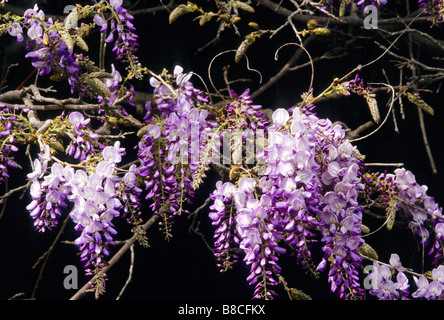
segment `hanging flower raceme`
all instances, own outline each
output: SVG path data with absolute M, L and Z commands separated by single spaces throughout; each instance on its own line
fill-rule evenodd
M 430 16 L 433 23 L 439 22 L 443 20 L 444 20 L 444 1 L 442 0 L 418 0 L 419 6 L 425 8 L 425 13 L 426 13 Z
M 17 165 L 13 159 L 12 152 L 17 152 L 19 148 L 15 145 L 16 135 L 14 128 L 13 128 L 15 120 L 17 119 L 17 115 L 13 112 L 7 108 L 3 108 L 4 106 L 0 102 L 0 108 L 4 109 L 0 110 L 0 159 L 0 184 L 10 177 L 8 172 L 8 168 L 15 168 Z
M 176 66 L 174 70 L 174 83 L 177 89 L 173 89 L 172 85 L 155 78 L 151 78 L 150 83 L 155 87 L 154 91 L 157 96 L 156 105 L 161 114 L 157 117 L 146 117 L 147 121 L 146 132 L 143 136 L 138 146 L 139 152 L 138 156 L 141 163 L 138 174 L 145 178 L 146 200 L 152 200 L 151 209 L 162 217 L 160 224 L 167 237 L 171 236 L 171 225 L 173 217 L 187 211 L 182 204 L 190 202 L 195 194 L 193 180 L 197 171 L 201 166 L 199 159 L 203 147 L 202 140 L 211 125 L 207 121 L 208 111 L 204 109 L 200 110 L 196 108 L 196 103 L 202 104 L 208 102 L 208 98 L 204 97 L 201 91 L 194 88 L 189 79 L 191 75 L 184 75 L 182 67 Z
M 62 214 L 62 208 L 65 208 L 67 205 L 65 201 L 70 190 L 65 185 L 65 183 L 72 173 L 69 167 L 65 169 L 60 163 L 54 163 L 50 155 L 50 149 L 47 144 L 43 151 L 39 155 L 38 159 L 34 160 L 33 166 L 34 171 L 28 175 L 28 179 L 32 182 L 30 189 L 30 193 L 33 201 L 26 207 L 34 221 L 34 225 L 37 230 L 43 232 L 47 230 L 51 230 L 58 225 L 58 220 Z
M 235 211 L 233 207 L 235 198 L 236 187 L 230 182 L 221 183 L 223 182 L 219 180 L 216 184 L 216 188 L 210 196 L 214 203 L 210 207 L 209 217 L 212 221 L 212 225 L 217 227 L 214 232 L 214 253 L 218 266 L 222 272 L 229 270 L 236 261 L 237 263 L 239 248 L 235 247 L 240 241 L 236 233 L 235 227 Z
M 31 185 L 30 190 L 32 201 L 27 207 L 37 230 L 42 231 L 50 230 L 58 225 L 58 221 L 67 205 L 67 200 L 74 204 L 69 215 L 76 225 L 74 229 L 82 233 L 74 242 L 81 251 L 81 260 L 85 263 L 86 274 L 97 274 L 106 264 L 105 257 L 109 255 L 109 246 L 114 244 L 113 237 L 117 232 L 112 222 L 115 217 L 119 217 L 123 208 L 124 213 L 128 212 L 128 204 L 134 209 L 139 207 L 135 203 L 140 195 L 141 191 L 137 186 L 134 174 L 135 168 L 131 167 L 122 179 L 118 174 L 117 165 L 125 154 L 124 150 L 117 141 L 113 146 L 107 146 L 100 153 L 101 160 L 87 170 L 80 168 L 76 170 L 69 165 L 64 166 L 58 162 L 54 162 L 49 146 L 45 145 L 43 150 L 33 164 L 34 168 L 33 172 L 28 175 Z M 122 204 L 122 199 L 127 200 L 126 205 Z M 137 214 L 131 215 L 133 219 L 137 218 Z
M 81 260 L 85 262 L 85 266 L 87 273 L 91 273 L 96 269 L 100 269 L 103 265 L 103 256 L 108 256 L 109 252 L 108 245 L 114 245 L 113 236 L 117 233 L 112 222 L 113 218 L 120 216 L 121 202 L 118 197 L 118 191 L 121 180 L 116 174 L 116 163 L 119 163 L 121 159 L 121 152 L 118 147 L 111 146 L 104 149 L 102 153 L 104 159 L 97 164 L 96 171 L 88 175 L 82 170 L 78 170 L 74 173 L 73 178 L 69 183 L 71 190 L 69 198 L 74 204 L 74 209 L 71 211 L 70 216 L 76 224 L 75 230 L 81 231 L 80 237 L 75 240 L 75 244 L 81 249 Z
M 383 265 L 377 262 L 373 262 L 373 270 L 369 277 L 370 277 L 371 285 L 370 294 L 377 296 L 381 300 L 389 300 L 408 299 L 410 285 L 409 284 L 408 279 L 404 272 L 406 269 L 402 266 L 398 254 L 392 254 L 390 258 L 390 265 Z M 394 277 L 396 271 L 396 282 L 393 281 Z
M 78 159 L 82 162 L 86 161 L 89 158 L 94 156 L 94 151 L 95 151 L 93 142 L 97 140 L 98 135 L 91 130 L 88 125 L 90 124 L 90 118 L 85 119 L 82 113 L 75 111 L 71 112 L 67 118 L 67 126 L 72 128 L 72 133 L 66 130 L 65 132 L 71 139 L 67 149 L 67 154 L 75 159 Z
M 444 247 L 442 241 L 444 229 L 444 216 L 442 213 L 442 208 L 435 202 L 434 198 L 427 194 L 427 186 L 419 184 L 412 172 L 404 168 L 400 168 L 395 170 L 393 174 L 383 173 L 366 174 L 366 192 L 371 196 L 371 201 L 375 201 L 382 204 L 387 207 L 387 219 L 388 228 L 391 229 L 395 217 L 399 217 L 400 221 L 406 221 L 408 226 L 419 238 L 422 245 L 426 247 L 429 246 L 429 254 L 433 256 L 433 264 L 436 264 L 444 255 Z
M 341 126 L 333 126 L 329 120 L 319 119 L 307 109 L 305 113 L 295 107 L 291 116 L 286 109 L 277 109 L 272 116 L 273 124 L 268 127 L 268 145 L 257 156 L 259 176 L 254 179 L 242 173 L 235 186 L 228 182 L 218 182 L 211 197 L 214 202 L 211 207 L 210 219 L 217 228 L 215 232 L 215 254 L 219 265 L 226 271 L 237 258 L 236 246 L 245 253 L 244 263 L 251 265 L 251 273 L 247 280 L 255 286 L 254 298 L 272 298 L 275 293 L 270 287 L 277 284 L 275 278 L 281 270 L 278 264 L 279 256 L 288 250 L 294 251 L 299 262 L 314 274 L 318 272 L 312 260 L 311 245 L 317 240 L 317 232 L 321 232 L 325 257 L 318 266 L 318 270 L 324 270 L 330 261 L 329 279 L 333 291 L 345 298 L 358 297 L 364 292 L 359 288 L 358 275 L 362 258 L 357 250 L 364 242 L 360 237 L 361 230 L 362 210 L 357 201 L 358 193 L 363 187 L 359 175 L 361 165 L 360 156 L 356 149 L 344 138 L 345 134 Z

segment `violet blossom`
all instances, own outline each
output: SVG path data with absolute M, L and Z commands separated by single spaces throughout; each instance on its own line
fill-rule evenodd
M 158 108 L 162 113 L 163 120 L 162 129 L 157 125 L 150 125 L 138 145 L 139 153 L 138 157 L 141 164 L 138 174 L 143 177 L 151 177 L 145 181 L 146 199 L 152 199 L 151 209 L 162 217 L 160 224 L 166 236 L 170 237 L 171 223 L 175 215 L 188 211 L 182 207 L 185 200 L 190 203 L 195 193 L 193 182 L 198 171 L 200 155 L 203 145 L 199 144 L 211 124 L 205 119 L 208 115 L 208 110 L 197 110 L 194 106 L 195 97 L 198 101 L 207 101 L 200 90 L 194 88 L 192 84 L 188 81 L 189 77 L 183 75 L 183 68 L 176 66 L 175 71 L 175 83 L 181 90 L 176 94 L 156 79 L 151 78 L 149 83 L 155 87 L 154 91 L 157 97 L 156 103 Z M 160 149 L 158 144 L 160 139 L 166 143 L 166 147 Z M 204 174 L 200 170 L 198 174 Z

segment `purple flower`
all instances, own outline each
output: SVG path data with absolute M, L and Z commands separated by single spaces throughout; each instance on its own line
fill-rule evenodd
M 410 285 L 409 287 L 408 279 L 404 272 L 405 268 L 403 268 L 397 254 L 392 254 L 390 258 L 390 266 L 382 265 L 377 262 L 373 262 L 373 270 L 370 276 L 372 288 L 370 290 L 370 294 L 377 296 L 381 300 L 389 300 L 408 299 Z M 396 282 L 393 281 L 395 271 L 397 271 Z
M 288 111 L 282 108 L 279 108 L 274 112 L 272 117 L 274 125 L 278 128 L 284 126 L 287 122 L 290 117 Z
M 8 33 L 12 36 L 16 37 L 17 39 L 17 43 L 21 43 L 23 40 L 24 39 L 23 34 L 23 30 L 20 24 L 16 22 L 15 21 L 8 29 Z
M 418 2 L 420 6 L 421 7 L 425 7 L 425 11 L 424 12 L 430 16 L 433 23 L 439 22 L 443 20 L 444 18 L 444 1 L 442 0 L 419 0 Z
M 115 68 L 114 64 L 111 65 L 112 70 L 111 74 L 113 78 L 108 78 L 104 79 L 104 83 L 109 90 L 110 88 L 111 96 L 107 98 L 110 105 L 113 105 L 115 101 L 116 101 L 118 97 L 117 96 L 119 93 L 119 85 L 122 81 L 122 77 L 120 73 Z
M 36 21 L 34 21 L 31 25 L 27 32 L 28 37 L 32 40 L 37 41 L 35 40 L 40 40 L 41 37 L 42 39 L 43 33 L 43 27 Z
M 418 277 L 420 278 L 414 277 L 415 283 L 418 289 L 411 295 L 415 298 L 426 297 L 429 285 L 429 283 L 426 277 L 422 275 L 422 276 Z
M 176 83 L 177 83 L 179 87 L 185 87 L 185 86 L 189 81 L 192 76 L 192 73 L 187 74 L 183 74 L 183 68 L 180 66 L 176 65 L 174 69 L 173 74 L 176 79 Z
M 16 122 L 17 116 L 11 113 L 9 109 L 5 108 L 6 109 L 0 110 L 0 120 L 4 130 L 0 132 L 0 146 L 1 144 L 0 153 L 0 184 L 6 179 L 10 177 L 8 171 L 8 167 L 13 168 L 17 166 L 17 165 L 13 159 L 12 152 L 18 151 L 18 147 L 14 144 L 15 140 L 13 133 L 16 129 L 14 123 Z M 0 102 L 0 108 L 3 106 Z
M 103 33 L 107 31 L 108 26 L 107 21 L 98 14 L 97 13 L 94 17 L 94 21 L 97 26 L 101 27 L 100 32 Z
M 118 19 L 112 18 L 110 25 L 110 32 L 106 40 L 107 44 L 114 41 L 115 37 L 114 33 L 117 31 L 117 38 L 114 46 L 112 50 L 117 55 L 117 60 L 121 60 L 130 64 L 131 68 L 135 68 L 138 63 L 138 59 L 135 54 L 139 45 L 137 41 L 139 37 L 134 33 L 135 27 L 131 22 L 134 18 L 126 9 L 122 7 L 123 0 L 112 0 L 110 3 Z M 96 24 L 101 25 L 101 32 L 104 32 L 104 23 L 99 19 L 95 19 Z
M 110 3 L 112 7 L 117 8 L 122 6 L 123 2 L 123 0 L 110 0 Z
M 28 175 L 28 179 L 32 181 L 30 192 L 33 201 L 26 207 L 34 221 L 34 225 L 37 230 L 43 232 L 47 230 L 51 230 L 58 225 L 58 219 L 62 213 L 62 209 L 66 207 L 67 205 L 65 201 L 67 197 L 64 192 L 65 170 L 58 162 L 51 165 L 51 172 L 47 175 L 47 166 L 49 161 L 45 159 L 45 154 L 41 154 L 40 159 L 36 159 L 34 162 L 34 172 Z M 43 176 L 43 181 L 40 180 Z
M 430 235 L 424 226 L 425 221 L 430 217 L 428 216 L 437 217 L 431 220 L 435 228 L 436 234 L 436 240 L 430 253 L 430 254 L 435 253 L 435 259 L 444 252 L 442 246 L 438 243 L 441 236 L 441 227 L 439 217 L 443 217 L 442 212 L 442 208 L 437 205 L 433 198 L 427 195 L 427 187 L 423 185 L 418 184 L 413 173 L 403 168 L 395 170 L 394 175 L 389 175 L 389 179 L 393 178 L 393 181 L 397 190 L 393 191 L 397 193 L 402 204 L 407 205 L 407 207 L 405 211 L 407 215 L 412 217 L 412 221 L 409 223 L 409 227 L 417 234 L 421 237 L 421 241 L 425 243 L 429 242 Z M 417 205 L 417 201 L 422 201 L 424 204 L 423 208 Z
M 412 293 L 412 297 L 417 298 L 424 298 L 428 300 L 433 300 L 437 299 L 439 300 L 444 298 L 444 266 L 441 265 L 431 271 L 431 283 L 423 274 L 418 278 L 414 275 L 414 280 L 417 287 L 416 291 Z
M 120 163 L 122 159 L 122 156 L 125 155 L 125 150 L 124 148 L 120 148 L 120 142 L 118 141 L 113 145 L 115 146 L 108 146 L 103 149 L 102 153 L 104 160 L 105 160 L 111 163 Z
M 90 122 L 90 119 L 85 119 L 83 115 L 79 112 L 75 111 L 69 114 L 69 122 L 77 129 L 82 129 L 87 126 Z
M 236 189 L 234 185 L 229 182 L 223 183 L 219 180 L 216 184 L 216 189 L 210 196 L 214 203 L 210 207 L 210 211 L 209 216 L 212 221 L 212 224 L 217 227 L 214 233 L 214 254 L 217 262 L 217 266 L 223 271 L 231 269 L 233 264 L 237 261 L 238 257 L 237 250 L 233 247 L 232 242 L 240 242 L 234 232 L 234 219 L 233 214 L 226 211 L 226 206 L 230 204 Z
M 150 107 L 145 118 L 148 124 L 147 132 L 142 138 L 138 146 L 139 153 L 138 157 L 141 163 L 138 174 L 143 177 L 150 177 L 145 181 L 146 199 L 152 200 L 151 209 L 162 217 L 161 226 L 166 236 L 170 236 L 172 219 L 177 215 L 187 212 L 183 206 L 185 199 L 190 202 L 195 192 L 193 181 L 201 180 L 204 176 L 204 172 L 208 169 L 209 160 L 201 163 L 201 152 L 205 147 L 204 138 L 210 125 L 206 118 L 209 113 L 205 110 L 197 110 L 195 101 L 206 101 L 200 90 L 195 89 L 183 74 L 183 70 L 180 66 L 175 68 L 176 85 L 180 88 L 176 92 L 172 86 L 169 88 L 156 78 L 150 79 L 150 84 L 155 87 L 154 92 L 157 97 L 156 106 L 156 111 L 160 111 L 160 116 L 155 123 L 149 123 L 153 118 L 149 116 L 155 111 Z M 158 140 L 165 144 L 164 148 L 159 148 Z

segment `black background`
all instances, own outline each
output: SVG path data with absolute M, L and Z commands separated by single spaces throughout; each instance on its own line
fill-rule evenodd
M 135 247 L 135 261 L 132 281 L 121 299 L 250 299 L 253 291 L 245 281 L 250 269 L 240 262 L 229 273 L 220 273 L 214 262 L 213 257 L 201 237 L 188 231 L 191 221 L 185 216 L 178 218 L 173 230 L 174 237 L 167 243 L 162 234 L 153 226 L 147 233 L 151 248 Z M 416 175 L 418 183 L 429 185 L 429 192 L 440 204 L 444 203 L 442 188 L 443 174 L 443 120 L 442 95 L 434 84 L 424 98 L 435 110 L 435 117 L 424 114 L 429 140 L 439 174 L 432 175 L 422 139 L 416 107 L 404 100 L 405 120 L 401 119 L 398 104 L 396 111 L 399 133 L 395 133 L 392 117 L 376 134 L 356 144 L 360 151 L 367 156 L 367 162 L 401 162 Z M 224 50 L 235 49 L 242 40 L 230 29 L 222 34 L 221 42 L 199 53 L 195 52 L 214 37 L 218 24 L 210 23 L 203 28 L 191 20 L 194 16 L 184 16 L 172 25 L 168 24 L 167 12 L 159 12 L 154 15 L 136 16 L 135 23 L 139 36 L 140 48 L 138 54 L 143 65 L 158 73 L 165 67 L 171 71 L 177 63 L 187 71 L 193 71 L 201 75 L 208 85 L 207 68 L 213 57 Z M 25 293 L 19 298 L 30 298 L 40 267 L 33 270 L 32 266 L 51 244 L 58 231 L 39 233 L 33 230 L 32 221 L 24 206 L 31 200 L 28 194 L 19 200 L 20 193 L 8 199 L 4 216 L 0 221 L 0 299 L 6 299 L 18 293 Z M 63 288 L 63 270 L 66 265 L 78 266 L 80 287 L 88 280 L 79 261 L 77 247 L 58 243 L 47 264 L 36 294 L 36 299 L 69 299 L 76 291 Z M 315 67 L 315 94 L 320 92 L 336 77 L 340 77 L 358 65 L 370 61 L 381 54 L 381 50 L 371 46 L 369 40 L 358 40 L 350 47 L 349 55 L 341 59 L 317 63 Z M 403 264 L 421 271 L 421 248 L 408 230 L 393 230 L 388 232 L 384 227 L 379 233 L 366 239 L 376 248 L 382 261 L 388 261 L 391 253 L 398 252 Z M 251 67 L 260 71 L 265 81 L 279 70 L 297 47 L 288 47 L 281 50 L 278 61 L 274 61 L 274 53 L 283 43 L 296 41 L 291 29 L 287 28 L 271 40 L 263 38 L 247 51 Z M 307 88 L 311 73 L 309 67 L 294 73 L 290 73 L 254 101 L 266 108 L 288 107 L 299 101 L 301 95 Z M 316 110 L 318 116 L 343 121 L 353 128 L 369 120 L 370 116 L 365 102 L 358 96 L 321 103 Z M 282 257 L 283 274 L 289 285 L 301 289 L 315 299 L 338 299 L 330 292 L 325 271 L 318 280 L 306 274 L 291 257 Z M 232 54 L 226 54 L 213 62 L 212 77 L 216 85 L 223 86 L 222 65 L 230 64 L 230 79 L 251 77 L 252 82 L 233 86 L 239 94 L 248 86 L 255 90 L 261 85 L 257 74 L 246 69 L 245 59 L 235 65 Z M 9 63 L 20 62 L 19 66 L 14 69 L 7 84 L 14 89 L 32 70 L 32 66 L 24 58 L 23 48 L 17 47 L 8 35 L 0 38 L 1 50 Z M 127 252 L 108 273 L 107 292 L 102 299 L 115 299 L 127 279 L 131 253 Z M 398 74 L 391 58 L 385 57 L 359 74 L 368 82 L 384 82 L 380 68 L 385 68 L 391 81 L 396 85 Z M 259 7 L 255 19 L 267 28 L 275 28 L 285 22 L 283 18 Z M 343 45 L 345 41 L 339 36 L 334 39 L 321 39 L 311 42 L 308 49 L 313 56 L 323 52 L 325 48 Z M 202 204 L 214 186 L 217 176 L 210 173 L 206 183 L 197 193 L 194 206 L 189 206 L 190 210 Z M 45 12 L 60 15 L 68 1 L 40 1 L 40 6 Z M 200 229 L 208 242 L 212 243 L 212 228 L 205 209 L 199 213 Z M 9 188 L 20 186 L 30 166 L 24 160 L 24 170 L 12 170 Z M 128 225 L 116 219 L 119 241 L 130 237 Z M 65 240 L 74 240 L 78 235 L 70 221 L 62 237 Z M 137 90 L 151 93 L 151 88 L 147 78 L 134 84 Z M 90 35 L 90 54 L 93 59 L 99 54 L 94 48 L 98 36 L 97 32 Z M 377 96 L 383 118 L 388 110 L 384 105 L 389 96 L 382 94 Z M 442 25 L 431 28 L 424 24 L 423 30 L 442 37 Z M 139 1 L 134 9 L 155 5 L 158 1 Z M 365 223 L 375 230 L 382 222 L 366 218 Z M 364 35 L 371 37 L 379 34 L 375 31 L 362 31 Z M 30 1 L 16 1 L 14 5 L 28 6 Z M 288 299 L 286 293 L 279 287 L 280 299 Z M 60 88 L 60 96 L 70 95 L 66 88 Z M 195 76 L 193 80 L 196 87 L 204 88 Z M 146 219 L 151 216 L 148 206 L 144 213 Z M 241 30 L 244 34 L 251 31 L 244 25 Z M 425 51 L 423 55 L 432 57 L 434 53 Z M 108 57 L 107 65 L 115 61 Z M 83 299 L 94 298 L 90 294 Z

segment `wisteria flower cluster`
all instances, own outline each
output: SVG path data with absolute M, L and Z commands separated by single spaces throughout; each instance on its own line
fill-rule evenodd
M 81 259 L 85 264 L 87 274 L 95 273 L 106 264 L 102 257 L 109 255 L 109 245 L 114 245 L 113 236 L 117 233 L 111 220 L 121 215 L 120 212 L 123 206 L 121 199 L 122 191 L 128 193 L 135 189 L 135 198 L 140 190 L 136 189 L 134 178 L 134 166 L 121 178 L 117 173 L 116 165 L 120 162 L 125 152 L 117 141 L 114 146 L 106 146 L 101 153 L 102 159 L 93 167 L 89 167 L 87 171 L 80 168 L 76 170 L 70 165 L 63 166 L 51 157 L 49 145 L 45 145 L 44 149 L 34 161 L 34 171 L 27 175 L 32 184 L 30 190 L 32 202 L 26 207 L 34 221 L 36 229 L 43 232 L 57 226 L 63 210 L 68 205 L 68 201 L 72 203 L 73 207 L 69 214 L 72 220 L 76 223 L 75 230 L 80 231 L 80 235 L 74 242 L 81 251 Z M 130 204 L 137 201 L 137 199 L 129 199 Z
M 78 81 L 79 74 L 81 70 L 73 52 L 73 48 L 69 48 L 69 42 L 63 40 L 62 36 L 56 29 L 53 21 L 50 17 L 46 22 L 45 14 L 36 4 L 33 9 L 26 10 L 24 15 L 23 26 L 27 28 L 27 35 L 29 38 L 27 45 L 29 52 L 26 57 L 32 59 L 32 65 L 38 70 L 40 75 L 48 74 L 53 72 L 58 73 L 64 73 L 70 84 L 73 92 Z M 9 33 L 16 36 L 18 42 L 23 40 L 23 31 L 16 21 L 12 26 L 12 32 Z
M 412 293 L 412 297 L 417 298 L 424 298 L 428 300 L 442 300 L 444 297 L 444 266 L 440 265 L 432 270 L 429 277 L 422 275 L 418 277 L 414 277 L 415 283 L 418 289 Z
M 433 255 L 435 264 L 443 255 L 444 251 L 442 243 L 442 237 L 444 226 L 444 217 L 442 213 L 442 208 L 435 201 L 433 197 L 427 195 L 427 186 L 418 184 L 415 177 L 412 172 L 403 168 L 395 170 L 393 174 L 384 173 L 382 174 L 374 173 L 373 176 L 367 175 L 365 179 L 370 183 L 371 187 L 366 189 L 378 203 L 380 202 L 387 206 L 389 215 L 394 215 L 398 212 L 403 212 L 402 219 L 408 221 L 408 227 L 420 238 L 420 242 L 426 246 L 431 246 L 428 254 Z
M 67 154 L 75 159 L 78 159 L 82 162 L 86 161 L 90 157 L 94 156 L 94 148 L 93 141 L 97 140 L 98 136 L 96 133 L 92 132 L 88 126 L 90 122 L 90 118 L 85 119 L 84 115 L 80 112 L 74 111 L 69 114 L 67 122 L 71 125 L 73 133 L 71 134 L 66 131 L 64 132 L 70 136 L 71 140 L 67 148 Z
M 138 146 L 139 158 L 141 165 L 138 170 L 138 174 L 145 179 L 146 200 L 154 199 L 150 207 L 163 218 L 161 224 L 167 237 L 171 237 L 171 225 L 173 217 L 187 211 L 182 204 L 191 201 L 195 193 L 193 181 L 202 179 L 206 166 L 199 162 L 201 151 L 204 146 L 198 142 L 204 141 L 205 132 L 212 127 L 206 119 L 209 113 L 206 109 L 200 110 L 196 108 L 196 101 L 203 103 L 208 102 L 208 98 L 202 95 L 202 91 L 195 89 L 189 81 L 191 74 L 184 74 L 182 67 L 176 66 L 170 83 L 160 78 L 151 77 L 150 82 L 154 88 L 154 92 L 158 97 L 156 101 L 156 108 L 161 112 L 161 116 L 153 116 L 153 111 L 150 104 L 147 104 L 147 114 L 145 118 L 147 122 L 146 132 L 143 136 Z M 172 88 L 173 82 L 177 89 Z
M 383 265 L 377 262 L 373 262 L 373 270 L 370 276 L 371 285 L 370 294 L 377 296 L 381 300 L 389 300 L 408 299 L 410 285 L 409 284 L 408 279 L 404 272 L 406 269 L 403 267 L 397 254 L 392 254 L 390 258 L 390 265 Z M 393 281 L 395 272 L 397 273 L 396 278 L 396 282 Z
M 420 5 L 420 7 L 424 7 L 425 8 L 425 12 L 430 16 L 431 16 L 433 22 L 435 23 L 444 20 L 444 1 L 440 0 L 417 0 Z
M 440 265 L 430 271 L 425 275 L 414 274 L 413 279 L 417 289 L 410 294 L 410 285 L 406 273 L 413 273 L 402 266 L 399 256 L 396 254 L 392 254 L 388 264 L 384 264 L 377 262 L 373 262 L 373 269 L 370 275 L 371 287 L 369 293 L 376 296 L 381 300 L 399 300 L 397 299 L 407 300 L 411 298 L 424 298 L 428 300 L 441 300 L 444 296 L 444 266 Z
M 13 124 L 17 117 L 16 113 L 12 113 L 8 108 L 3 108 L 0 112 L 0 172 L 0 183 L 4 182 L 8 178 L 11 176 L 8 173 L 8 167 L 13 168 L 17 166 L 16 162 L 15 162 L 11 153 L 18 151 L 18 147 L 14 143 L 16 139 L 12 131 L 13 127 Z M 0 104 L 0 108 L 5 107 Z
M 439 227 L 438 228 L 442 227 L 440 224 L 444 219 L 441 208 L 437 205 L 433 198 L 427 195 L 427 186 L 421 185 L 417 183 L 415 177 L 412 172 L 411 172 L 403 168 L 395 170 L 394 175 L 394 182 L 398 190 L 398 209 L 403 209 L 406 214 L 411 219 L 409 226 L 421 239 L 423 243 L 427 244 L 430 235 L 425 226 L 426 221 L 429 221 L 433 224 L 434 228 Z M 434 233 L 438 235 L 437 229 Z M 421 202 L 423 205 L 419 205 Z
M 18 43 L 25 41 L 27 35 L 26 47 L 29 52 L 25 56 L 31 60 L 33 66 L 37 69 L 40 75 L 51 75 L 51 79 L 58 81 L 62 79 L 67 79 L 73 93 L 77 91 L 81 93 L 91 95 L 90 88 L 101 103 L 106 98 L 109 104 L 113 105 L 117 98 L 127 95 L 131 97 L 134 93 L 132 88 L 126 89 L 122 84 L 123 80 L 121 75 L 113 65 L 111 75 L 102 80 L 103 76 L 96 77 L 97 67 L 84 57 L 82 53 L 77 52 L 77 47 L 86 53 L 89 49 L 84 39 L 96 25 L 102 33 L 109 32 L 105 43 L 114 43 L 113 50 L 118 60 L 124 63 L 128 63 L 127 70 L 128 70 L 127 79 L 141 78 L 144 71 L 139 62 L 136 53 L 138 46 L 135 26 L 130 22 L 134 19 L 122 5 L 122 0 L 116 0 L 109 3 L 102 2 L 93 6 L 76 7 L 63 23 L 46 17 L 45 13 L 41 10 L 37 4 L 31 9 L 26 10 L 23 17 L 15 16 L 6 16 L 7 22 L 7 33 L 16 38 Z M 95 14 L 92 24 L 82 23 L 80 27 L 76 27 L 80 19 L 87 17 L 91 12 Z M 103 17 L 108 10 L 113 14 L 106 21 Z
M 305 114 L 298 108 L 294 108 L 292 117 L 286 109 L 278 109 L 273 114 L 273 125 L 269 127 L 268 145 L 258 157 L 258 162 L 262 162 L 265 166 L 262 177 L 252 178 L 242 177 L 236 190 L 228 183 L 218 185 L 212 196 L 214 203 L 210 216 L 217 227 L 215 236 L 217 248 L 216 257 L 225 268 L 231 264 L 229 238 L 233 237 L 246 254 L 244 261 L 251 266 L 250 283 L 256 284 L 255 297 L 270 298 L 274 293 L 268 288 L 277 282 L 272 276 L 280 273 L 280 268 L 277 264 L 278 256 L 286 251 L 279 243 L 286 243 L 296 254 L 302 265 L 317 272 L 311 260 L 311 243 L 316 242 L 315 232 L 320 230 L 323 235 L 325 257 L 317 267 L 320 271 L 325 269 L 329 260 L 331 265 L 329 280 L 332 285 L 332 291 L 339 291 L 341 296 L 360 295 L 363 291 L 358 289 L 358 268 L 362 259 L 357 249 L 364 241 L 360 238 L 362 213 L 357 201 L 358 191 L 363 188 L 358 175 L 360 163 L 359 154 L 351 144 L 344 139 L 344 130 L 338 126 L 333 127 L 330 121 L 317 118 L 313 113 Z M 227 205 L 230 201 L 234 201 L 237 215 Z M 326 187 L 333 191 L 323 192 Z M 232 236 L 235 229 L 236 237 Z
M 294 251 L 301 264 L 313 272 L 323 271 L 329 266 L 329 280 L 333 292 L 337 292 L 343 298 L 361 298 L 364 292 L 359 279 L 363 256 L 358 250 L 365 243 L 361 236 L 362 213 L 364 209 L 360 203 L 360 193 L 365 187 L 363 175 L 365 171 L 360 154 L 345 137 L 342 127 L 333 125 L 329 120 L 319 119 L 309 111 L 303 112 L 298 108 L 294 108 L 292 117 L 285 109 L 277 109 L 272 116 L 273 123 L 269 128 L 268 144 L 263 153 L 258 155 L 258 162 L 264 165 L 262 176 L 256 176 L 254 171 L 246 170 L 235 183 L 219 181 L 211 197 L 214 202 L 211 207 L 210 218 L 215 226 L 215 256 L 221 271 L 229 270 L 237 260 L 241 252 L 245 253 L 244 262 L 252 268 L 247 280 L 255 287 L 254 298 L 270 298 L 275 294 L 271 287 L 277 284 L 276 276 L 282 271 L 278 264 L 279 256 L 289 250 Z M 437 238 L 442 238 L 441 210 L 432 198 L 426 195 L 426 187 L 417 184 L 413 175 L 404 169 L 398 169 L 392 176 L 399 201 L 396 205 L 397 210 L 404 209 L 412 220 L 409 227 L 424 236 L 429 235 L 424 230 L 424 221 L 429 220 L 425 211 L 435 220 Z M 317 232 L 321 232 L 325 256 L 314 269 L 311 259 L 311 244 L 318 241 Z M 408 296 L 408 285 L 405 275 L 399 273 L 397 285 L 391 284 L 400 291 L 389 298 L 403 298 Z M 376 274 L 385 279 L 386 267 L 376 267 Z M 387 298 L 385 294 L 373 291 L 380 298 Z M 391 189 L 387 184 L 381 188 L 386 192 Z M 442 257 L 442 250 L 438 250 L 435 257 Z M 411 204 L 412 208 L 404 208 L 405 204 Z
M 113 42 L 115 33 L 117 33 L 117 38 L 113 51 L 116 55 L 117 59 L 133 64 L 137 64 L 138 60 L 137 56 L 135 56 L 135 52 L 137 51 L 138 45 L 137 41 L 138 37 L 134 32 L 136 30 L 131 21 L 135 18 L 123 7 L 122 8 L 123 0 L 112 0 L 110 3 L 112 8 L 117 16 L 116 20 L 111 20 L 109 34 L 106 40 L 107 43 Z M 107 23 L 103 19 L 96 15 L 95 20 L 98 21 L 101 28 L 101 32 L 107 31 Z

